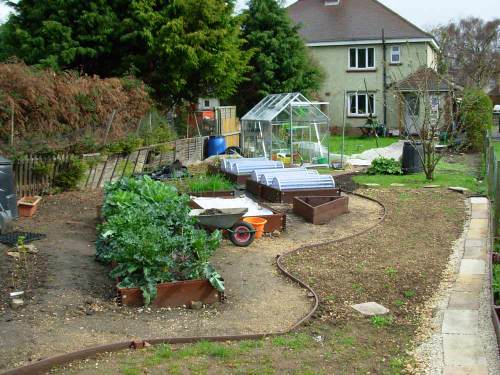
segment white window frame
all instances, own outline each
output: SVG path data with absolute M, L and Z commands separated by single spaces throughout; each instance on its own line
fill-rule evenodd
M 362 71 L 367 70 L 375 70 L 376 64 L 376 51 L 374 47 L 349 47 L 348 50 L 348 70 L 358 70 Z M 365 50 L 365 61 L 366 67 L 362 68 L 358 68 L 359 64 L 358 60 L 359 58 L 359 50 Z M 368 66 L 369 57 L 368 50 L 370 49 L 374 50 L 373 51 L 373 66 Z M 355 56 L 356 61 L 355 62 L 355 67 L 351 67 L 351 50 L 355 50 L 356 51 Z
M 390 47 L 390 58 L 391 64 L 400 64 L 401 62 L 401 46 L 397 45 L 394 45 Z M 396 61 L 392 58 L 396 55 L 398 56 L 398 60 Z M 397 49 L 397 51 L 393 50 L 396 49 Z
M 373 97 L 373 101 L 372 116 L 376 116 L 376 99 L 375 92 L 368 92 L 368 94 L 364 92 L 348 92 L 348 100 L 347 104 L 348 108 L 348 116 L 351 117 L 369 117 L 370 114 L 368 108 L 369 110 L 368 105 L 369 101 L 368 97 L 371 96 Z M 366 102 L 365 100 L 366 106 L 366 113 L 359 113 L 359 97 L 361 96 L 365 96 Z M 351 112 L 351 99 L 354 95 L 356 98 L 356 113 Z

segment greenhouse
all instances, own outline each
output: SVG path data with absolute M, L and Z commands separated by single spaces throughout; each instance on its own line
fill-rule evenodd
M 329 134 L 329 117 L 318 108 L 326 103 L 311 102 L 300 93 L 271 94 L 262 100 L 242 118 L 242 152 L 247 157 L 263 157 L 275 160 L 279 160 L 286 164 L 306 165 L 307 164 L 320 165 L 329 163 L 329 154 L 326 146 Z

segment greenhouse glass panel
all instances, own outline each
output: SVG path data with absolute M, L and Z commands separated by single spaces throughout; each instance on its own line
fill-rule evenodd
M 328 164 L 328 151 L 325 146 L 329 133 L 329 117 L 319 109 L 319 104 L 310 101 L 300 93 L 271 94 L 263 99 L 242 118 L 242 149 L 245 157 L 265 157 L 275 160 L 280 160 L 287 164 Z

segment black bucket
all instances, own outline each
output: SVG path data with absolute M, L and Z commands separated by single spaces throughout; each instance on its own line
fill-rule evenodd
M 405 142 L 403 147 L 402 162 L 402 170 L 404 174 L 412 174 L 419 173 L 423 172 L 423 167 L 421 159 L 419 154 L 423 156 L 423 147 L 421 143 Z

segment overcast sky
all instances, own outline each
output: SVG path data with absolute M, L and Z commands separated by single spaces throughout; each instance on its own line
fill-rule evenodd
M 428 28 L 440 24 L 448 23 L 448 21 L 463 18 L 471 15 L 488 20 L 495 18 L 500 18 L 500 0 L 416 0 L 378 0 L 382 3 L 417 25 L 422 28 Z M 239 7 L 244 6 L 248 0 L 238 0 L 237 2 Z M 296 1 L 294 0 L 288 0 L 287 5 Z M 340 0 L 344 2 L 350 0 Z
M 404 0 L 379 0 L 383 3 L 397 12 L 404 17 L 423 28 L 428 28 L 438 24 L 446 23 L 451 20 L 454 20 L 473 15 L 488 20 L 495 18 L 500 18 L 500 0 L 420 0 L 416 1 Z M 4 20 L 8 12 L 8 8 L 2 4 L 0 6 L 0 20 Z M 237 0 L 238 8 L 241 9 L 247 2 L 247 0 Z M 295 0 L 288 0 L 287 3 L 290 4 Z M 350 0 L 341 0 L 345 2 Z

